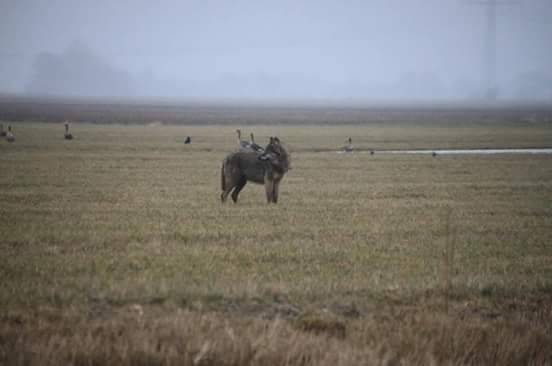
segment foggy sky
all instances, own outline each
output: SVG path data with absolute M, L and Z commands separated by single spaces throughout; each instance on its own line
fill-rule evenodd
M 154 96 L 332 98 L 467 98 L 477 96 L 484 88 L 485 9 L 467 0 L 279 0 L 275 1 L 251 0 L 116 0 L 0 0 L 0 92 L 78 95 L 109 95 Z M 499 7 L 497 39 L 497 77 L 501 97 L 552 98 L 552 2 L 548 0 L 521 0 Z

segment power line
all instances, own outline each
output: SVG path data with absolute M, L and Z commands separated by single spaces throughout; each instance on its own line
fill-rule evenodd
M 485 57 L 485 65 L 484 70 L 486 82 L 486 98 L 489 100 L 495 100 L 498 94 L 498 90 L 496 80 L 496 66 L 497 62 L 496 51 L 497 18 L 497 6 L 502 5 L 509 5 L 517 3 L 512 1 L 482 0 L 480 1 L 470 1 L 471 4 L 479 5 L 485 7 L 486 17 Z

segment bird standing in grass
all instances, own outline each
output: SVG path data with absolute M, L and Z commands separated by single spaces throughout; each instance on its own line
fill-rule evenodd
M 264 148 L 259 145 L 255 143 L 254 139 L 254 135 L 252 132 L 250 135 L 250 143 L 249 145 L 252 150 L 258 153 L 264 153 Z
M 347 143 L 343 148 L 344 151 L 347 152 L 352 152 L 353 150 L 352 139 L 350 136 L 347 141 Z
M 69 140 L 73 139 L 73 135 L 70 133 L 69 132 L 69 123 L 70 122 L 66 121 L 64 123 L 65 129 L 64 139 Z
M 245 151 L 251 151 L 251 147 L 249 142 L 241 139 L 241 131 L 242 130 L 238 129 L 236 130 L 238 139 L 237 139 L 240 150 Z
M 11 126 L 12 125 L 8 125 L 8 130 L 6 136 L 7 141 L 9 142 L 13 142 L 15 141 L 15 137 L 12 131 Z

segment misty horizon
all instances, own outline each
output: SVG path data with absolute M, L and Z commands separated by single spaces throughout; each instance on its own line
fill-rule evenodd
M 485 8 L 469 1 L 453 0 L 442 2 L 431 0 L 352 2 L 345 4 L 336 1 L 272 2 L 234 1 L 162 1 L 155 4 L 145 1 L 97 2 L 9 0 L 0 4 L 0 93 L 86 97 L 161 97 L 274 99 L 459 100 L 482 98 L 485 94 Z M 546 20 L 552 15 L 552 5 L 544 0 L 527 0 L 498 7 L 496 85 L 499 99 L 552 100 L 552 51 L 548 45 L 552 27 Z

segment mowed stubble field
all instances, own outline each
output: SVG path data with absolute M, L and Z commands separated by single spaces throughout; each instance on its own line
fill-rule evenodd
M 63 124 L 13 123 L 16 143 L 0 142 L 0 364 L 226 364 L 352 365 L 357 364 L 551 364 L 552 354 L 552 155 L 441 156 L 371 155 L 366 153 L 338 154 L 327 151 L 343 145 L 349 135 L 358 149 L 551 146 L 551 124 L 466 124 L 461 127 L 448 124 L 371 124 L 351 126 L 137 126 L 72 124 L 73 141 L 63 141 Z M 235 128 L 254 133 L 259 143 L 277 134 L 292 153 L 292 169 L 282 182 L 278 205 L 266 205 L 263 186 L 247 184 L 237 204 L 220 204 L 220 166 L 225 154 L 236 150 Z M 186 135 L 192 136 L 192 145 L 182 144 Z

